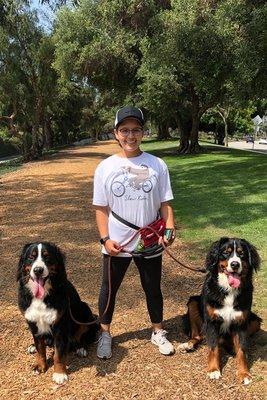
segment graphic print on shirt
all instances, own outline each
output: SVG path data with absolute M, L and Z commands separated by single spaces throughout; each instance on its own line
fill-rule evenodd
M 153 176 L 150 176 L 150 172 L 147 165 L 141 164 L 140 167 L 136 167 L 128 166 L 121 167 L 115 176 L 112 180 L 111 189 L 112 193 L 117 197 L 122 197 L 125 193 L 138 191 L 142 193 L 149 193 L 153 188 Z

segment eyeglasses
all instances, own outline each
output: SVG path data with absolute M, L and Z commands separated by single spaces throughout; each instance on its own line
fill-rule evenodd
M 135 128 L 131 129 L 125 128 L 121 128 L 123 129 L 119 129 L 119 133 L 124 136 L 126 136 L 130 135 L 130 133 L 134 134 L 135 135 L 139 135 L 143 133 L 143 129 L 141 128 Z

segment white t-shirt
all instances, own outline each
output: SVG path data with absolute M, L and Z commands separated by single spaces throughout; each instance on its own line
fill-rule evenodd
M 93 205 L 100 206 L 108 206 L 111 212 L 113 211 L 125 220 L 139 227 L 143 227 L 151 223 L 157 219 L 157 215 L 162 203 L 173 199 L 173 195 L 170 183 L 169 173 L 165 162 L 159 158 L 145 152 L 140 155 L 132 158 L 126 158 L 113 155 L 102 161 L 96 168 L 94 178 L 94 184 Z M 110 238 L 123 245 L 133 236 L 136 231 L 116 219 L 110 212 L 109 214 L 108 229 Z M 132 252 L 139 240 L 139 235 L 137 235 L 134 240 L 129 243 L 125 249 Z M 131 256 L 127 253 L 119 253 L 118 256 Z M 102 252 L 106 254 L 106 251 L 103 245 Z

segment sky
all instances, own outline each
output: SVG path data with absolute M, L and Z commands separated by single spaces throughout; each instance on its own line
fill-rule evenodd
M 31 0 L 31 7 L 32 9 L 36 9 L 38 16 L 40 24 L 46 31 L 50 31 L 52 28 L 52 23 L 54 14 L 51 8 L 51 7 L 46 4 L 41 4 L 40 5 L 39 0 Z

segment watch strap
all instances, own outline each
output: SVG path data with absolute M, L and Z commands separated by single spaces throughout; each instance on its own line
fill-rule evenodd
M 103 245 L 104 245 L 106 241 L 110 239 L 109 235 L 106 236 L 100 239 L 100 243 Z

